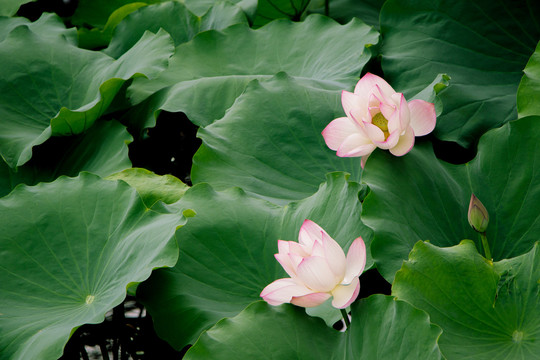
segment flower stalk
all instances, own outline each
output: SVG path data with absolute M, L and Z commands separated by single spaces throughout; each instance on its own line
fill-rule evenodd
M 343 317 L 346 328 L 347 329 L 349 329 L 350 325 L 350 322 L 347 311 L 344 309 L 340 309 L 342 316 Z
M 485 255 L 486 259 L 491 260 L 492 260 L 492 257 L 487 239 L 485 232 L 481 232 L 480 235 L 481 240 Z

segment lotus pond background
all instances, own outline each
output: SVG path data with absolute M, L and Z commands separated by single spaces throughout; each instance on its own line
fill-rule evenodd
M 0 359 L 78 359 L 97 349 L 102 357 L 151 359 L 540 359 L 540 46 L 540 3 L 536 1 L 355 0 L 215 0 L 153 1 L 108 0 L 50 1 L 2 0 L 0 8 Z M 274 257 L 278 239 L 295 240 L 304 218 L 317 222 L 346 250 L 355 237 L 362 236 L 369 251 L 360 298 L 350 306 L 351 326 L 344 332 L 337 331 L 340 313 L 328 304 L 308 310 L 288 304 L 272 307 L 258 297 L 263 287 L 286 274 Z M 401 158 L 376 149 L 362 170 L 359 158 L 340 158 L 326 146 L 320 132 L 343 112 L 340 100 L 341 90 L 351 91 L 361 76 L 369 71 L 384 78 L 408 99 L 421 99 L 435 103 L 438 117 L 434 133 L 418 139 L 413 149 Z M 491 218 L 486 233 L 493 259 L 485 259 L 480 239 L 466 220 L 472 192 L 483 202 Z M 140 318 L 129 315 L 132 308 L 140 308 Z

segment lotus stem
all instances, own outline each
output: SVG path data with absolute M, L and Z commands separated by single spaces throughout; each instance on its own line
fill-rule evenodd
M 325 0 L 325 16 L 329 16 L 329 4 L 330 0 Z
M 491 260 L 492 260 L 492 257 L 487 239 L 485 232 L 481 232 L 480 235 L 482 243 L 482 247 L 483 246 L 486 259 Z
M 350 325 L 350 321 L 348 315 L 348 314 L 345 309 L 340 309 L 341 313 L 345 323 L 346 329 L 349 329 Z

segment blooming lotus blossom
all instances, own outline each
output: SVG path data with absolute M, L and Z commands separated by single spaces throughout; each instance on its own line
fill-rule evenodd
M 402 93 L 398 93 L 383 79 L 370 73 L 368 73 L 358 81 L 353 93 L 346 91 L 342 92 L 342 105 L 347 117 L 341 117 L 334 120 L 323 130 L 322 134 L 328 147 L 333 150 L 337 151 L 337 156 L 344 157 L 362 157 L 361 162 L 363 168 L 369 155 L 377 148 L 388 150 L 395 156 L 402 156 L 409 152 L 415 143 L 415 136 L 426 135 L 433 131 L 436 121 L 436 116 L 434 104 L 418 99 L 407 102 Z
M 332 304 L 335 308 L 343 309 L 350 305 L 358 296 L 360 288 L 359 276 L 364 270 L 366 259 L 366 252 L 365 245 L 361 237 L 357 238 L 350 246 L 347 257 L 339 244 L 334 240 L 317 224 L 309 220 L 305 220 L 299 232 L 299 242 L 278 240 L 278 247 L 279 253 L 274 256 L 290 277 L 276 280 L 264 288 L 260 295 L 263 299 L 271 305 L 277 305 L 288 303 L 304 307 L 313 307 L 321 304 L 333 296 Z

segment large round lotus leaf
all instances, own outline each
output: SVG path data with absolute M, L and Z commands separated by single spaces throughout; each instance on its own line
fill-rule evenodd
M 33 32 L 46 39 L 55 40 L 59 40 L 59 37 L 63 37 L 63 39 L 74 45 L 77 45 L 77 31 L 73 28 L 67 29 L 61 19 L 54 14 L 48 13 L 44 13 L 39 19 L 34 22 L 30 22 L 28 19 L 21 17 L 15 17 L 11 18 L 5 17 L 0 17 L 0 41 L 3 41 L 12 30 L 19 26 L 23 25 L 29 28 Z
M 205 359 L 303 359 L 384 360 L 388 359 L 399 360 L 437 360 L 442 358 L 436 342 L 442 330 L 430 324 L 427 314 L 402 301 L 397 301 L 388 296 L 376 295 L 353 303 L 351 325 L 349 331 L 342 333 L 326 326 L 321 320 L 308 317 L 301 308 L 290 305 L 273 307 L 261 301 L 252 304 L 234 318 L 221 320 L 212 328 L 203 334 L 185 356 L 188 360 Z
M 86 323 L 97 323 L 103 320 L 105 313 L 123 300 L 129 284 L 146 280 L 153 268 L 174 265 L 179 253 L 174 235 L 177 227 L 186 222 L 180 214 L 153 211 L 145 207 L 137 192 L 124 183 L 103 180 L 95 175 L 84 173 L 76 178 L 62 177 L 52 183 L 43 183 L 33 187 L 19 186 L 9 195 L 0 200 L 0 216 L 5 220 L 0 225 L 0 350 L 3 359 L 57 359 L 62 353 L 62 348 L 76 327 Z
M 199 34 L 192 41 L 178 46 L 175 54 L 171 59 L 169 68 L 154 80 L 136 79 L 127 91 L 133 103 L 139 103 L 153 94 L 154 107 L 146 115 L 150 118 L 146 121 L 152 125 L 155 109 L 161 109 L 172 112 L 184 112 L 192 122 L 199 126 L 205 126 L 222 117 L 251 80 L 269 78 L 282 71 L 315 87 L 337 90 L 352 88 L 357 81 L 363 67 L 370 58 L 371 54 L 365 47 L 378 42 L 378 33 L 368 26 L 359 21 L 353 21 L 346 25 L 340 25 L 331 19 L 317 15 L 308 17 L 304 22 L 296 23 L 284 19 L 275 21 L 257 30 L 253 30 L 244 24 L 238 24 L 221 31 L 207 31 Z
M 410 153 L 401 158 L 395 157 L 384 151 L 377 151 L 368 159 L 363 175 L 363 180 L 372 191 L 365 199 L 362 220 L 375 231 L 375 236 L 372 248 L 372 254 L 382 275 L 390 282 L 414 245 L 419 240 L 428 240 L 439 246 L 456 245 L 460 239 L 468 238 L 476 241 L 478 248 L 482 249 L 478 236 L 468 224 L 467 215 L 471 193 L 475 194 L 487 208 L 490 220 L 487 229 L 487 237 L 493 258 L 499 260 L 517 256 L 529 251 L 538 239 L 536 234 L 540 231 L 540 187 L 536 186 L 540 180 L 540 117 L 527 117 L 507 124 L 484 135 L 480 140 L 477 157 L 465 165 L 451 165 L 436 158 L 430 145 L 426 143 L 417 144 Z
M 0 160 L 0 197 L 6 195 L 17 185 L 21 183 L 33 186 L 39 182 L 48 182 L 52 181 L 61 175 L 76 176 L 83 171 L 90 172 L 103 177 L 131 167 L 131 162 L 128 156 L 128 145 L 133 139 L 124 126 L 115 121 L 98 121 L 92 127 L 82 134 L 70 137 L 55 138 L 34 150 L 34 157 L 27 163 L 15 171 L 4 162 Z
M 331 120 L 343 115 L 339 92 L 320 89 L 306 86 L 282 73 L 268 81 L 263 82 L 253 81 L 227 112 L 224 118 L 198 131 L 198 136 L 203 140 L 203 144 L 194 156 L 192 172 L 193 183 L 207 182 L 220 189 L 236 186 L 241 187 L 247 192 L 270 200 L 277 203 L 283 203 L 304 198 L 314 193 L 328 172 L 341 170 L 351 173 L 353 180 L 359 180 L 361 171 L 359 158 L 339 158 L 326 145 L 321 133 Z
M 522 117 L 532 115 L 540 115 L 540 42 L 535 51 L 531 57 L 524 70 L 524 75 L 519 86 L 517 96 L 517 106 L 519 117 Z
M 479 255 L 472 241 L 466 240 L 459 245 L 448 248 L 440 248 L 428 243 L 420 242 L 416 244 L 410 256 L 396 276 L 392 291 L 397 297 L 428 313 L 432 322 L 444 329 L 439 342 L 443 355 L 449 360 L 459 359 L 492 360 L 530 360 L 539 358 L 540 350 L 540 304 L 538 297 L 540 274 L 540 251 L 537 245 L 529 253 L 510 260 L 506 260 L 493 264 Z
M 451 86 L 440 95 L 444 106 L 444 112 L 438 120 L 434 135 L 443 140 L 456 142 L 466 147 L 471 147 L 484 132 L 516 118 L 516 92 L 524 68 L 540 37 L 540 2 L 525 0 L 495 3 L 490 0 L 391 0 L 386 2 L 381 11 L 381 30 L 384 40 L 381 52 L 383 69 L 388 81 L 399 91 L 403 91 L 405 96 L 413 94 L 428 84 L 438 73 L 447 73 L 452 79 Z
M 115 58 L 126 52 L 130 48 L 138 41 L 145 31 L 158 32 L 161 27 L 169 33 L 174 41 L 175 46 L 187 42 L 200 32 L 212 29 L 220 30 L 237 23 L 247 23 L 247 20 L 240 8 L 229 3 L 224 2 L 220 2 L 210 8 L 204 15 L 200 17 L 192 13 L 183 3 L 173 1 L 164 3 L 146 6 L 126 16 L 123 20 L 116 28 L 111 42 L 105 52 Z
M 162 30 L 157 34 L 146 33 L 135 46 L 117 60 L 102 53 L 79 49 L 65 41 L 54 40 L 50 37 L 44 38 L 34 33 L 27 26 L 18 26 L 0 44 L 0 91 L 3 95 L 0 99 L 0 118 L 10 120 L 0 122 L 0 154 L 11 168 L 27 163 L 31 156 L 33 146 L 43 143 L 52 135 L 67 135 L 78 134 L 88 129 L 107 108 L 124 82 L 135 75 L 154 76 L 167 66 L 168 58 L 174 50 L 170 36 Z
M 344 173 L 335 173 L 328 176 L 328 180 L 313 197 L 282 208 L 263 200 L 250 197 L 238 188 L 216 193 L 208 184 L 198 184 L 187 191 L 177 205 L 182 209 L 193 209 L 197 215 L 177 233 L 180 240 L 180 254 L 178 262 L 174 268 L 155 271 L 149 280 L 139 286 L 137 294 L 153 317 L 158 334 L 176 348 L 181 349 L 184 345 L 195 342 L 200 333 L 224 317 L 234 316 L 252 302 L 260 299 L 260 293 L 264 287 L 273 281 L 287 276 L 273 255 L 277 252 L 277 239 L 297 241 L 299 228 L 305 219 L 311 219 L 326 229 L 331 236 L 346 249 L 355 238 L 363 236 L 368 250 L 367 269 L 373 264 L 369 252 L 371 233 L 359 220 L 361 205 L 357 197 L 360 187 L 357 183 L 348 182 Z

